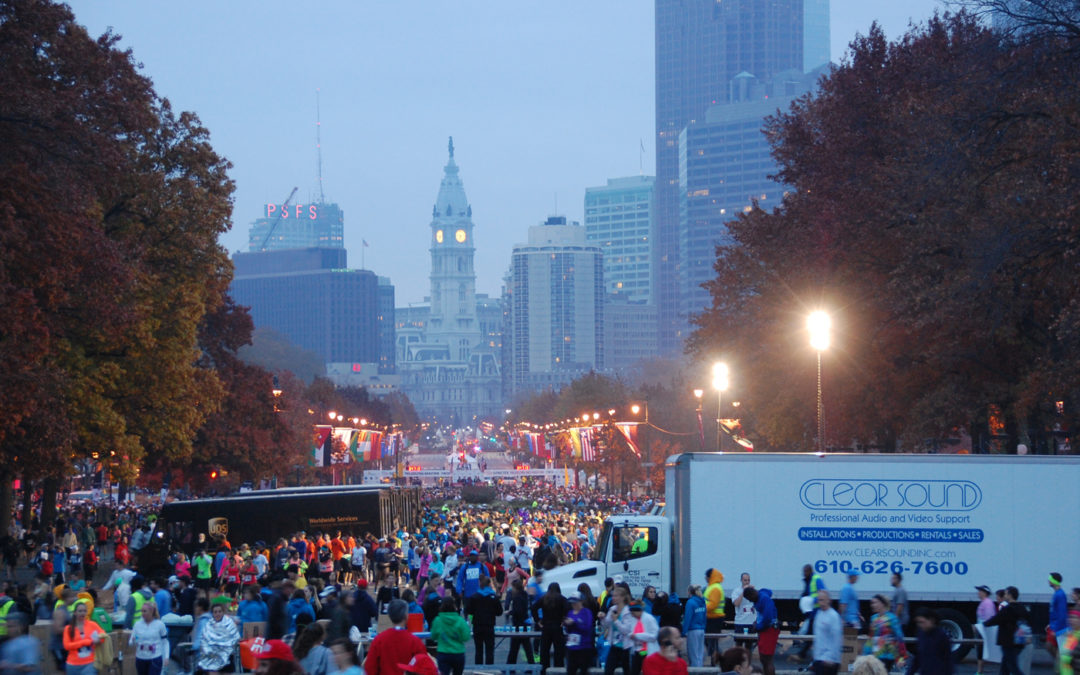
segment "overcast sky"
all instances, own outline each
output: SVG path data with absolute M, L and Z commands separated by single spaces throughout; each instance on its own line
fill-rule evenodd
M 584 188 L 605 183 L 608 178 L 639 174 L 640 142 L 645 143 L 644 173 L 654 172 L 653 2 L 649 0 L 394 2 L 339 0 L 314 2 L 189 0 L 169 3 L 140 0 L 73 0 L 74 15 L 96 36 L 111 26 L 174 108 L 195 111 L 211 132 L 214 148 L 232 162 L 236 186 L 233 228 L 222 240 L 228 251 L 246 250 L 248 228 L 269 202 L 282 203 L 294 186 L 299 188 L 295 202 L 309 204 L 318 193 L 315 142 L 316 89 L 321 90 L 323 185 L 328 201 L 338 201 L 345 213 L 345 241 L 351 267 L 361 267 L 361 239 L 368 242 L 363 266 L 393 279 L 399 306 L 422 299 L 428 292 L 430 217 L 446 157 L 447 136 L 454 135 L 455 154 L 473 211 L 477 251 L 478 291 L 498 295 L 513 244 L 525 241 L 527 228 L 555 212 L 582 221 Z M 938 0 L 831 0 L 831 56 L 838 61 L 852 37 L 878 19 L 891 39 L 903 33 L 910 20 L 923 21 L 942 5 Z

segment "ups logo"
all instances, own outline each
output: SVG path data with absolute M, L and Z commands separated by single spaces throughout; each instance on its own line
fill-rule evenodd
M 226 537 L 228 534 L 228 522 L 227 518 L 221 517 L 216 518 L 210 518 L 208 525 L 208 532 L 211 537 L 219 536 Z

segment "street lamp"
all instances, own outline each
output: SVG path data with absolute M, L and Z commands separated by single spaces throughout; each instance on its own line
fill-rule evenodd
M 830 347 L 831 317 L 823 311 L 815 311 L 809 315 L 807 325 L 810 336 L 810 343 L 817 355 L 817 398 L 818 446 L 819 452 L 825 452 L 825 429 L 822 388 L 822 374 L 821 353 Z
M 717 390 L 718 394 L 717 425 L 717 443 L 719 452 L 723 452 L 721 417 L 722 419 L 722 395 L 729 385 L 729 369 L 726 363 L 718 362 L 713 365 L 713 388 Z
M 696 406 L 697 419 L 699 427 L 699 432 L 700 450 L 705 451 L 704 440 L 704 434 L 702 422 L 702 408 L 704 389 L 693 389 L 693 394 L 697 400 L 697 408 Z

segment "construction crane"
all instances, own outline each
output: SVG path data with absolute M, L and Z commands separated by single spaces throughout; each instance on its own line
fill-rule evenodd
M 282 219 L 285 212 L 296 193 L 298 188 L 294 187 L 290 194 L 282 205 L 277 217 L 271 225 L 261 245 L 259 250 L 263 251 L 267 250 L 266 247 L 275 229 Z

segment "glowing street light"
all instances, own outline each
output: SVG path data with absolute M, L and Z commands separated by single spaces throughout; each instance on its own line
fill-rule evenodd
M 633 415 L 637 415 L 639 414 L 641 410 L 641 406 L 637 404 L 633 404 L 631 407 L 631 411 Z
M 815 311 L 808 316 L 807 327 L 810 334 L 810 342 L 812 347 L 819 352 L 829 349 L 830 344 L 831 317 L 823 311 Z
M 817 359 L 817 386 L 818 448 L 819 452 L 825 452 L 825 428 L 823 402 L 821 353 L 830 347 L 831 318 L 826 312 L 818 310 L 810 314 L 807 321 L 807 327 L 810 334 L 810 345 L 816 351 Z
M 704 431 L 702 421 L 703 400 L 704 390 L 699 388 L 693 390 L 693 394 L 697 401 L 696 411 L 699 428 L 699 434 L 700 450 L 704 453 L 705 447 Z
M 722 452 L 723 448 L 722 437 L 722 427 L 721 423 L 722 413 L 722 394 L 729 386 L 729 369 L 726 363 L 718 362 L 713 365 L 712 371 L 713 377 L 713 388 L 717 390 L 718 394 L 717 423 L 717 437 L 718 451 Z

